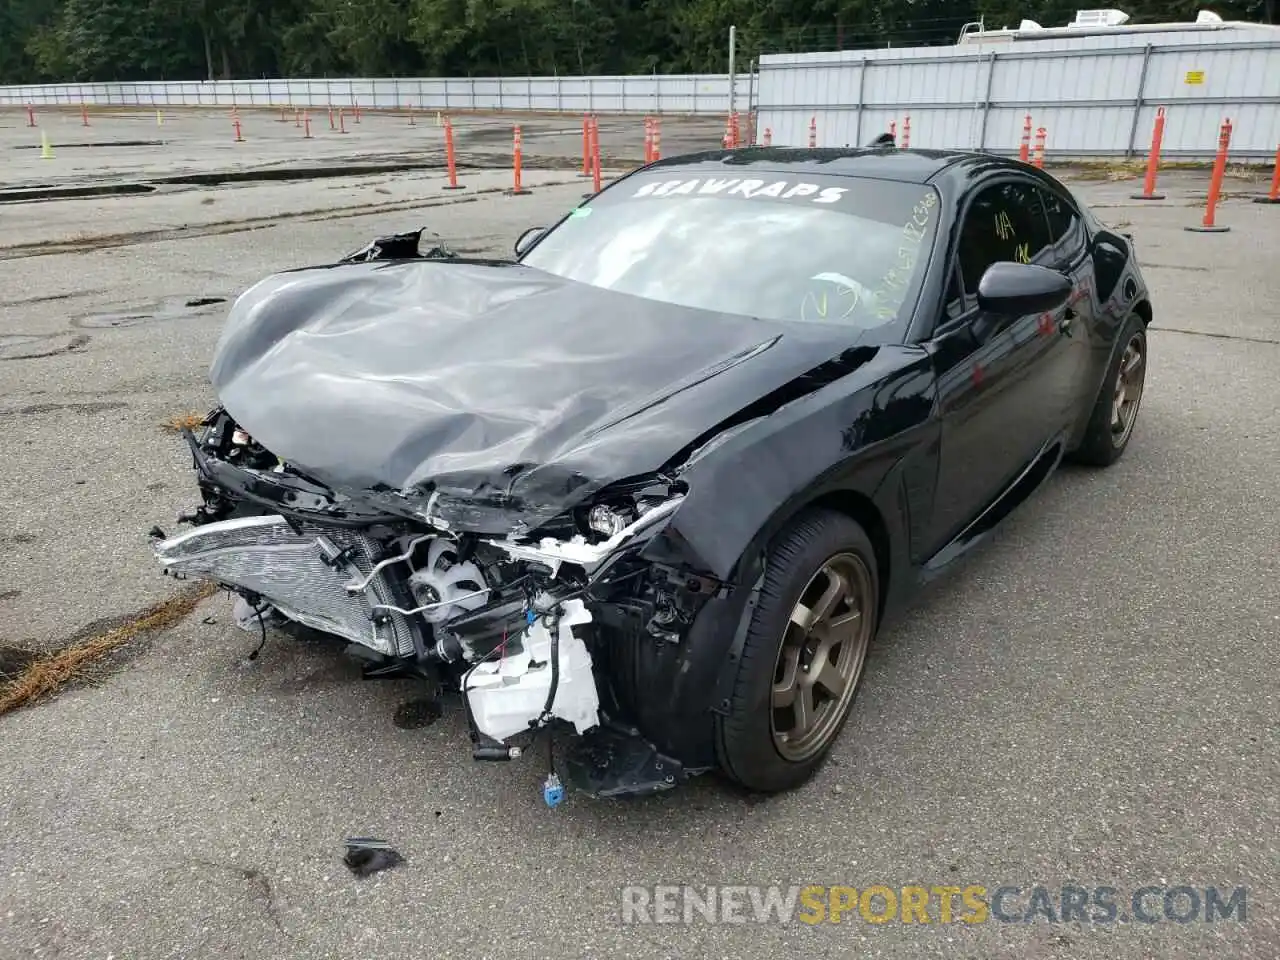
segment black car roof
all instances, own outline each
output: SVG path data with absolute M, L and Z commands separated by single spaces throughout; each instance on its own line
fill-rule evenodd
M 1026 168 L 1021 163 L 989 154 L 949 150 L 904 150 L 891 147 L 869 148 L 820 148 L 748 147 L 729 150 L 723 149 L 675 156 L 652 163 L 645 170 L 707 174 L 708 166 L 728 170 L 744 166 L 765 170 L 880 179 L 923 184 L 932 180 L 944 171 L 977 165 L 1007 164 L 1011 167 Z

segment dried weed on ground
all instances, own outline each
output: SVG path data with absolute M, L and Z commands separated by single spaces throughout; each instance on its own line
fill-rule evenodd
M 0 715 L 37 702 L 55 694 L 70 682 L 86 678 L 91 668 L 113 652 L 140 637 L 172 626 L 190 614 L 197 605 L 216 591 L 214 584 L 200 584 L 185 589 L 175 596 L 152 607 L 118 626 L 74 642 L 49 654 L 36 654 L 8 647 L 3 662 L 11 665 L 0 677 Z
M 206 414 L 200 413 L 189 413 L 174 416 L 160 424 L 164 429 L 171 432 L 177 433 L 184 429 L 195 430 L 203 424 Z
M 1145 160 L 1110 160 L 1108 161 L 1080 161 L 1068 164 L 1064 174 L 1070 179 L 1084 181 L 1116 181 L 1132 179 L 1142 175 L 1145 171 Z

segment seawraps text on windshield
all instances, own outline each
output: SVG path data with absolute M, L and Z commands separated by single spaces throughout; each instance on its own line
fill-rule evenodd
M 687 195 L 717 195 L 731 197 L 801 200 L 821 204 L 837 203 L 848 190 L 843 187 L 826 187 L 813 183 L 778 180 L 698 178 L 653 182 L 642 185 L 633 193 L 632 197 Z

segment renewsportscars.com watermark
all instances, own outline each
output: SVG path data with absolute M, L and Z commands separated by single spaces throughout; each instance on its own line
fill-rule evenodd
M 864 887 L 836 885 L 751 886 L 681 885 L 628 886 L 621 889 L 621 919 L 624 924 L 754 923 L 761 924 L 838 924 L 844 922 L 927 924 L 1031 923 L 1209 923 L 1247 920 L 1247 888 L 1196 887 L 1188 885 L 1146 885 L 1125 892 L 1116 886 L 974 884 L 887 886 L 879 883 Z

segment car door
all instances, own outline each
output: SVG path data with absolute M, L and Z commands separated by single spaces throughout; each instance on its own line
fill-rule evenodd
M 975 518 L 1014 480 L 1063 424 L 1063 409 L 1058 391 L 1046 388 L 1045 378 L 1059 376 L 1052 368 L 1063 359 L 1059 341 L 1063 337 L 1053 317 L 1041 313 L 1009 318 L 990 315 L 977 305 L 977 288 L 984 271 L 996 262 L 1011 261 L 1053 266 L 1055 255 L 1043 204 L 1034 182 L 1022 177 L 1008 177 L 978 185 L 962 213 L 952 255 L 947 299 L 939 329 L 929 344 L 938 378 L 941 427 L 937 494 L 929 538 L 931 552 L 941 548 Z
M 1053 266 L 1072 278 L 1073 292 L 1067 304 L 1052 314 L 1052 322 L 1060 335 L 1058 356 L 1046 372 L 1046 380 L 1051 382 L 1060 399 L 1065 423 L 1074 425 L 1091 410 L 1096 390 L 1089 383 L 1091 372 L 1098 366 L 1093 357 L 1096 329 L 1101 308 L 1095 264 L 1089 250 L 1087 230 L 1081 213 L 1065 190 L 1040 186 L 1053 247 Z

